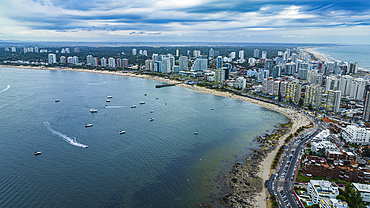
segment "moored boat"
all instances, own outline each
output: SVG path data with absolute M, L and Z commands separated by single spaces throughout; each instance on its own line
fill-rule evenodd
M 107 98 L 112 98 L 112 96 L 107 96 Z
M 110 99 L 106 99 L 106 102 L 110 102 Z
M 34 152 L 34 155 L 40 155 L 42 153 L 40 152 Z
M 85 127 L 92 127 L 94 125 L 92 124 L 85 124 Z
M 155 119 L 153 118 L 149 118 L 149 121 L 153 121 Z
M 132 105 L 129 107 L 133 108 L 136 108 L 136 105 Z
M 97 110 L 92 108 L 90 110 L 91 113 L 97 113 Z
M 140 101 L 139 104 L 145 104 L 145 102 L 144 101 Z
M 55 102 L 59 102 L 61 100 L 57 99 L 56 98 Z
M 118 133 L 122 134 L 125 134 L 125 131 L 121 131 Z
M 150 109 L 150 113 L 153 113 L 155 111 L 151 110 Z
M 196 128 L 196 132 L 195 130 L 194 135 L 198 135 L 198 132 Z

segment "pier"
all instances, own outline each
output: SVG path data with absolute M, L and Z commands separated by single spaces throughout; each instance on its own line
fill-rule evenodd
M 164 84 L 162 85 L 157 85 L 154 87 L 158 88 L 171 86 L 175 86 L 177 84 Z

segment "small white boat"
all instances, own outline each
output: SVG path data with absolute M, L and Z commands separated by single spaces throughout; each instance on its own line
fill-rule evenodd
M 156 99 L 159 99 L 159 97 L 156 97 Z
M 57 99 L 56 98 L 55 102 L 59 102 L 61 100 Z
M 34 152 L 34 155 L 40 155 L 42 153 L 40 152 Z
M 132 105 L 129 107 L 133 108 L 136 108 L 136 105 Z
M 110 102 L 110 100 L 108 99 L 106 99 L 106 102 Z
M 198 135 L 198 131 L 196 130 L 194 133 L 194 135 Z
M 155 111 L 151 110 L 150 109 L 150 113 L 153 113 Z
M 94 125 L 92 124 L 85 124 L 85 127 L 92 127 Z
M 118 133 L 122 134 L 125 134 L 125 131 L 121 131 Z
M 112 96 L 107 96 L 107 98 L 112 98 Z
M 92 108 L 90 110 L 91 113 L 97 113 L 97 110 Z
M 155 119 L 153 118 L 149 118 L 149 121 L 153 121 Z
M 139 104 L 145 104 L 145 102 L 144 101 L 140 101 Z

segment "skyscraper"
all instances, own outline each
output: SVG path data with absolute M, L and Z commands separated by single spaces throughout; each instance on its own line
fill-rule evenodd
M 106 67 L 107 66 L 107 62 L 106 58 L 102 57 L 104 58 L 101 58 L 101 67 Z
M 176 57 L 179 57 L 179 49 L 176 49 Z
M 320 106 L 321 105 L 321 101 L 323 88 L 319 85 L 311 84 L 312 85 L 307 85 L 306 88 L 304 101 L 304 105 L 307 106 L 311 105 L 314 108 L 316 108 Z
M 349 71 L 348 69 L 349 74 L 355 73 L 353 74 L 357 73 L 358 69 L 358 63 L 356 62 L 350 62 L 349 65 Z
M 66 64 L 66 57 L 65 56 L 61 56 L 60 59 L 60 63 L 62 64 Z
M 51 64 L 55 64 L 56 62 L 56 55 L 51 53 L 49 54 L 48 55 L 48 63 Z
M 208 66 L 208 60 L 203 58 L 197 58 L 194 62 L 194 68 L 193 66 L 194 71 L 203 71 L 207 70 Z
M 171 69 L 171 65 L 170 58 L 166 57 L 163 57 L 162 60 L 161 65 L 162 63 L 161 69 L 162 67 L 162 71 L 160 72 L 165 73 L 171 73 L 172 67 Z
M 79 58 L 77 56 L 73 56 L 72 61 L 73 59 L 73 64 L 78 64 L 79 62 Z
M 267 52 L 266 51 L 262 51 L 262 57 L 260 58 L 264 59 L 267 59 Z
M 179 70 L 182 71 L 187 71 L 188 69 L 188 57 L 184 56 L 180 56 L 179 61 Z
M 211 48 L 209 51 L 209 56 L 210 58 L 214 58 L 215 54 L 214 55 L 214 50 Z
M 335 112 L 339 112 L 340 110 L 340 105 L 342 92 L 338 90 L 337 91 L 329 90 L 327 93 L 327 97 L 325 105 L 326 110 L 328 111 Z
M 273 67 L 273 63 L 272 59 L 266 59 L 265 61 L 264 68 L 270 71 L 269 72 L 271 75 L 272 73 Z
M 88 66 L 92 66 L 93 64 L 93 56 L 92 55 L 88 55 L 86 58 L 86 63 Z
M 136 55 L 137 53 L 135 48 L 133 48 L 132 51 L 132 55 Z
M 121 58 L 117 58 L 116 61 L 116 67 L 118 68 L 122 68 L 122 59 Z
M 253 57 L 257 57 L 255 58 L 259 57 L 259 49 L 254 49 Z
M 370 85 L 367 85 L 365 88 L 365 98 L 363 112 L 362 118 L 365 122 L 369 122 L 370 120 Z
M 223 66 L 223 61 L 222 56 L 218 56 L 216 60 L 216 69 L 221 69 Z
M 116 66 L 115 63 L 115 59 L 113 57 L 109 57 L 111 58 L 108 58 L 108 67 L 113 68 L 117 67 Z
M 244 59 L 244 50 L 240 50 L 239 53 L 239 57 L 240 59 Z

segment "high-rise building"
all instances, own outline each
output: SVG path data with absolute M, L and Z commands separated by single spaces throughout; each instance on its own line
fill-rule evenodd
M 320 85 L 310 84 L 312 85 L 308 85 L 307 84 L 305 93 L 304 104 L 306 106 L 310 106 L 310 104 L 313 108 L 317 108 L 321 105 L 321 101 L 323 89 Z
M 179 49 L 176 49 L 176 57 L 179 57 Z
M 93 60 L 93 65 L 94 67 L 98 67 L 99 65 L 99 61 L 97 57 L 94 57 Z
M 323 75 L 318 72 L 318 70 L 312 70 L 307 72 L 307 81 L 309 84 L 313 84 L 317 85 L 317 84 L 321 86 L 323 81 Z
M 80 51 L 81 50 L 77 47 L 74 48 L 74 53 L 79 53 Z
M 365 86 L 369 84 L 368 83 L 365 79 L 361 78 L 357 78 L 352 81 L 350 96 L 350 98 L 357 100 L 363 100 L 364 98 Z
M 238 89 L 240 89 L 244 90 L 246 87 L 246 79 L 243 77 L 238 77 L 236 80 L 236 85 Z
M 216 69 L 221 69 L 223 66 L 223 61 L 222 56 L 218 56 L 216 60 Z
M 62 64 L 66 64 L 66 57 L 65 56 L 61 56 L 60 59 L 60 63 Z
M 132 55 L 136 55 L 137 53 L 135 48 L 133 48 L 132 51 Z
M 231 59 L 235 59 L 236 55 L 236 52 L 231 52 L 229 55 L 229 56 Z
M 117 58 L 116 61 L 116 67 L 118 68 L 122 68 L 123 64 L 122 66 L 122 59 L 121 58 Z
M 294 73 L 296 70 L 296 64 L 292 62 L 288 63 L 285 65 L 285 75 L 290 75 L 294 74 Z
M 362 118 L 365 122 L 369 122 L 370 120 L 370 85 L 367 85 L 365 88 L 365 98 L 363 112 Z
M 55 64 L 56 62 L 56 55 L 51 53 L 49 54 L 48 55 L 48 63 L 51 64 Z
M 182 71 L 187 71 L 188 69 L 188 57 L 186 56 L 180 56 L 179 61 L 179 70 Z
M 147 51 L 148 50 L 143 50 L 143 54 L 144 56 L 148 56 Z
M 194 68 L 193 66 L 194 71 L 203 71 L 207 70 L 208 66 L 208 60 L 203 58 L 197 58 L 194 62 Z
M 225 70 L 224 70 L 221 68 L 217 69 L 215 71 L 215 79 L 217 80 L 214 80 L 218 83 L 221 83 L 225 81 Z
M 197 56 L 198 58 L 201 54 L 200 50 L 194 50 L 193 53 L 193 57 L 197 58 Z
M 262 51 L 261 59 L 262 58 L 263 59 L 267 59 L 267 51 Z
M 14 52 L 16 52 L 16 48 L 15 47 L 11 47 L 11 51 Z
M 335 112 L 339 112 L 340 110 L 340 104 L 341 100 L 342 92 L 338 90 L 337 91 L 329 90 L 327 93 L 326 104 L 325 102 L 325 107 L 327 111 Z
M 10 51 L 8 47 L 3 48 L 5 49 L 5 53 L 6 52 Z
M 122 59 L 122 68 L 126 68 L 126 70 L 129 66 L 128 59 Z
M 209 51 L 209 56 L 210 58 L 214 58 L 215 54 L 213 49 L 211 48 Z
M 69 56 L 67 59 L 67 63 L 69 64 L 73 64 L 73 57 Z
M 281 67 L 278 65 L 277 65 L 273 67 L 273 73 L 272 74 L 273 78 L 276 78 L 281 76 Z
M 93 56 L 92 55 L 88 55 L 86 58 L 86 65 L 91 66 L 93 65 Z
M 117 67 L 116 66 L 115 63 L 115 59 L 113 57 L 109 57 L 108 60 L 108 67 L 113 68 Z
M 273 63 L 272 59 L 266 59 L 265 61 L 264 68 L 270 71 L 269 72 L 271 75 L 272 73 L 273 67 Z
M 335 76 L 328 76 L 327 78 L 326 76 L 325 92 L 326 94 L 329 90 L 333 90 L 335 91 L 339 89 L 340 85 L 340 80 Z
M 143 53 L 143 51 L 141 50 L 139 50 L 139 55 L 142 55 Z
M 290 81 L 287 87 L 287 89 L 286 98 L 291 99 L 292 102 L 297 103 L 298 103 L 301 97 L 301 85 L 298 80 L 295 80 L 291 82 Z
M 349 96 L 351 92 L 353 77 L 349 75 L 345 75 L 340 77 L 339 87 L 338 91 L 339 90 L 341 91 L 343 96 Z
M 254 49 L 253 57 L 259 58 L 259 49 Z
M 102 59 L 101 57 L 101 65 L 100 63 L 101 67 L 106 67 L 107 65 L 107 59 L 103 57 Z
M 349 71 L 348 69 L 349 74 L 353 74 L 352 73 L 354 74 L 357 73 L 358 69 L 358 63 L 356 62 L 350 62 L 349 65 Z
M 153 62 L 153 60 L 146 60 L 145 63 L 145 70 L 150 71 L 154 71 Z
M 162 65 L 161 61 L 154 61 L 154 71 L 158 72 L 162 72 Z
M 175 65 L 174 65 L 172 69 L 172 72 L 175 73 L 179 73 L 180 69 L 179 71 L 179 66 Z
M 239 57 L 240 59 L 244 59 L 244 50 L 240 50 L 239 53 Z
M 73 56 L 73 60 L 72 58 L 73 62 L 73 64 L 78 64 L 79 62 L 79 58 L 77 56 Z
M 161 69 L 162 67 L 162 71 L 160 72 L 165 73 L 171 73 L 172 68 L 171 65 L 170 58 L 166 57 L 163 57 L 162 60 L 161 65 L 162 63 Z

